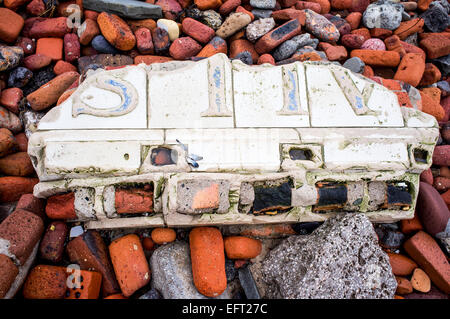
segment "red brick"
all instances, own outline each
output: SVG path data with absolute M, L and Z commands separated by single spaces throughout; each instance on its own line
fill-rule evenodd
M 154 243 L 159 244 L 165 244 L 171 242 L 173 242 L 176 238 L 176 233 L 173 229 L 169 228 L 156 228 L 152 230 L 151 234 L 151 238 Z
M 63 56 L 63 46 L 64 42 L 63 39 L 55 38 L 41 38 L 37 40 L 36 49 L 36 54 L 37 54 L 45 55 L 49 57 L 54 61 L 61 60 Z
M 364 36 L 364 41 L 365 41 L 371 38 L 371 37 L 369 29 L 365 28 L 360 28 L 351 31 L 351 34 L 356 34 Z
M 0 238 L 9 241 L 9 252 L 15 256 L 19 261 L 23 265 L 31 253 L 33 249 L 39 240 L 43 232 L 43 222 L 41 218 L 30 212 L 20 209 L 16 210 L 0 224 Z
M 153 191 L 146 188 L 141 188 L 119 189 L 121 188 L 115 190 L 115 206 L 117 213 L 140 213 L 153 212 Z
M 221 6 L 222 5 L 222 1 L 220 0 L 194 0 L 194 2 L 199 9 L 202 10 L 215 9 Z
M 447 224 L 450 217 L 450 213 L 445 203 L 439 194 L 434 187 L 424 182 L 420 182 L 419 193 L 416 206 L 416 212 L 422 223 L 426 231 L 433 236 L 445 230 Z
M 412 284 L 411 283 L 408 279 L 403 277 L 395 276 L 397 283 L 396 295 L 397 294 L 402 295 L 405 295 L 413 292 Z
M 46 8 L 43 0 L 33 0 L 26 6 L 26 10 L 29 15 L 36 16 L 41 16 L 45 14 Z
M 64 59 L 65 61 L 70 63 L 76 61 L 80 56 L 80 43 L 77 35 L 72 33 L 71 33 L 64 35 Z
M 373 38 L 386 39 L 386 38 L 391 36 L 393 32 L 391 30 L 380 28 L 372 28 L 374 29 L 370 29 L 370 33 Z
M 319 3 L 304 1 L 297 1 L 295 5 L 295 8 L 299 10 L 300 10 L 308 9 L 320 14 L 321 10 L 321 7 Z
M 434 165 L 443 166 L 450 166 L 450 145 L 439 145 L 435 147 L 433 154 L 433 158 L 432 160 Z
M 35 172 L 30 159 L 29 155 L 25 152 L 19 152 L 12 154 L 8 155 L 0 159 L 0 173 L 11 176 L 21 176 L 23 177 L 32 175 Z
M 302 10 L 298 10 L 290 8 L 287 9 L 279 10 L 273 12 L 271 17 L 277 21 L 286 21 L 290 20 L 295 19 L 299 20 L 300 24 L 304 27 L 306 20 L 306 15 L 304 11 Z
M 68 290 L 69 294 L 68 296 L 66 295 L 65 299 L 98 299 L 100 292 L 102 280 L 102 275 L 98 272 L 89 271 L 85 270 L 80 270 L 79 275 L 81 277 L 77 278 L 75 277 L 72 283 L 81 285 L 80 288 L 75 287 Z
M 65 91 L 79 78 L 79 74 L 76 72 L 66 72 L 56 77 L 42 86 L 38 89 L 27 96 L 27 99 L 32 109 L 36 111 L 40 111 L 45 109 L 51 106 L 56 103 L 58 99 L 62 94 Z
M 33 196 L 33 194 L 23 194 L 18 201 L 16 208 L 18 210 L 20 209 L 28 211 L 33 213 L 40 217 L 40 218 L 44 220 L 45 216 L 45 200 Z
M 0 255 L 0 299 L 2 299 L 6 295 L 14 281 L 19 271 L 17 267 L 10 258 L 5 255 L 1 254 Z
M 65 267 L 45 265 L 38 265 L 31 270 L 24 285 L 23 292 L 24 299 L 63 299 L 65 295 L 67 286 L 66 284 L 67 274 Z
M 19 103 L 23 97 L 23 91 L 19 88 L 9 88 L 2 91 L 1 90 L 0 104 L 7 108 L 10 111 L 16 114 L 20 113 L 19 112 Z
M 197 55 L 197 57 L 205 57 L 205 58 L 213 56 L 214 54 L 221 53 L 227 54 L 228 48 L 227 50 L 227 45 L 226 41 L 221 38 L 217 36 L 216 36 L 205 46 L 202 49 Z
M 411 274 L 416 267 L 417 269 L 417 265 L 413 260 L 406 256 L 401 254 L 393 253 L 388 252 L 389 259 L 393 274 L 399 276 L 407 276 Z
M 400 39 L 396 34 L 385 39 L 384 42 L 386 46 L 386 49 L 390 51 L 394 51 L 398 53 L 399 53 L 400 57 L 402 57 L 406 54 L 406 50 L 405 49 L 402 45 L 402 41 Z
M 404 248 L 411 257 L 427 274 L 436 286 L 445 293 L 450 294 L 450 265 L 446 257 L 434 239 L 429 235 L 422 231 L 420 231 L 404 243 Z
M 140 241 L 138 236 L 134 234 L 130 234 L 114 240 L 110 245 L 109 250 L 115 273 L 123 295 L 128 298 L 130 296 L 135 292 L 146 285 L 150 282 L 150 270 Z
M 138 29 L 143 27 L 148 29 L 151 31 L 152 31 L 157 28 L 157 26 L 156 21 L 155 21 L 152 19 L 143 19 L 139 20 L 127 20 L 127 24 L 129 25 L 133 32 L 134 32 Z
M 154 54 L 154 48 L 152 39 L 151 32 L 149 29 L 145 28 L 140 28 L 135 31 L 136 43 L 137 48 L 140 54 Z
M 249 41 L 245 39 L 237 39 L 239 40 L 235 40 L 230 43 L 230 52 L 229 54 L 230 58 L 236 58 L 237 55 L 242 52 L 247 51 L 251 54 L 253 62 L 254 63 L 256 63 L 259 57 L 259 55 L 255 49 L 255 46 Z
M 433 184 L 434 188 L 440 192 L 444 192 L 448 190 L 450 187 L 450 178 L 439 176 L 434 179 L 434 183 Z
M 441 57 L 450 54 L 450 39 L 446 37 L 439 35 L 435 35 L 435 36 L 424 39 L 420 41 L 420 47 L 425 50 L 427 54 L 427 58 L 432 59 Z
M 90 270 L 98 272 L 102 274 L 102 288 L 103 296 L 111 295 L 120 292 L 120 288 L 117 282 L 112 265 L 111 264 L 107 248 L 102 238 L 98 232 L 93 230 L 88 230 L 88 231 L 70 241 L 67 245 L 67 253 L 71 262 L 78 263 L 83 270 Z
M 65 34 L 72 32 L 67 23 L 67 17 L 58 17 L 56 18 L 46 18 L 42 20 L 37 20 L 33 23 L 31 28 L 29 31 L 29 36 L 32 38 L 63 38 Z
M 399 80 L 407 83 L 415 87 L 419 84 L 421 80 L 425 70 L 425 62 L 419 54 L 411 53 L 406 53 L 403 57 L 399 65 L 396 73 L 394 77 L 395 80 Z
M 169 57 L 153 55 L 139 55 L 141 56 L 136 56 L 134 59 L 134 63 L 137 64 L 144 63 L 148 65 L 150 65 L 154 63 L 161 63 L 173 61 L 173 58 Z
M 420 230 L 423 230 L 423 226 L 418 217 L 415 213 L 414 218 L 410 219 L 405 219 L 400 221 L 400 226 L 401 232 L 407 235 L 413 234 L 414 233 Z
M 0 203 L 8 202 L 12 202 L 16 201 L 24 194 L 32 193 L 35 185 L 39 182 L 38 178 L 18 177 L 9 176 L 5 177 L 0 177 Z
M 289 21 L 278 27 L 266 34 L 257 41 L 255 45 L 255 50 L 260 54 L 267 53 L 282 43 L 299 34 L 301 30 L 301 26 L 299 20 L 293 19 Z
M 21 47 L 24 51 L 24 54 L 27 55 L 34 54 L 35 52 L 36 45 L 34 41 L 29 38 L 25 37 L 20 37 L 17 39 L 16 46 L 17 46 Z
M 258 240 L 242 236 L 229 236 L 224 239 L 224 243 L 225 249 L 226 254 L 229 259 L 251 259 L 257 257 L 261 252 L 262 248 L 262 244 L 260 240 Z
M 78 32 L 79 38 L 79 42 L 83 45 L 89 45 L 94 37 L 100 34 L 100 30 L 96 21 L 91 19 L 86 19 L 82 25 L 81 27 L 81 31 L 79 28 Z
M 258 58 L 257 64 L 260 65 L 265 63 L 269 63 L 270 64 L 275 65 L 275 61 L 272 55 L 271 55 L 267 53 L 262 55 Z
M 190 37 L 181 37 L 174 40 L 170 47 L 169 52 L 172 57 L 177 60 L 185 60 L 190 58 L 196 55 L 200 52 L 202 48 L 200 44 Z
M 65 194 L 54 195 L 48 198 L 46 207 L 45 211 L 48 217 L 52 219 L 61 219 L 65 220 L 70 219 L 76 219 L 77 217 L 74 206 L 75 196 L 73 192 L 70 192 Z
M 359 12 L 353 12 L 349 14 L 345 19 L 350 25 L 353 31 L 359 27 L 362 17 L 362 14 Z
M 423 32 L 424 20 L 420 18 L 416 18 L 408 21 L 401 22 L 400 25 L 394 32 L 395 35 L 398 35 L 401 40 L 405 40 L 409 35 L 419 32 Z
M 77 68 L 72 64 L 68 62 L 62 60 L 58 60 L 60 61 L 57 61 L 53 69 L 53 70 L 56 75 L 60 75 L 67 72 L 77 72 Z
M 279 224 L 275 225 L 253 225 L 245 228 L 241 231 L 240 235 L 260 238 L 278 238 L 296 234 L 291 225 L 287 224 Z
M 241 5 L 241 0 L 227 0 L 222 4 L 218 10 L 218 11 L 220 14 L 225 16 L 229 14 L 235 9 L 239 6 Z
M 422 111 L 433 116 L 439 121 L 443 119 L 445 115 L 445 111 L 439 103 L 428 94 L 424 93 L 421 89 L 420 93 L 422 100 Z
M 357 49 L 352 51 L 351 52 L 350 57 L 358 57 L 364 62 L 372 66 L 376 66 L 395 67 L 400 63 L 400 56 L 397 52 L 391 51 L 367 50 Z
M 0 8 L 0 40 L 9 43 L 16 41 L 24 25 L 24 19 L 19 15 L 13 11 L 9 9 L 5 8 Z
M 421 86 L 426 86 L 430 85 L 439 81 L 441 77 L 441 73 L 440 71 L 434 64 L 430 63 L 426 63 L 424 73 L 421 80 L 419 84 Z
M 136 43 L 136 39 L 130 28 L 127 23 L 118 16 L 114 14 L 110 14 L 105 12 L 101 12 L 98 17 L 97 20 L 100 30 L 102 34 L 106 39 L 106 40 L 118 49 L 124 51 L 130 50 L 134 47 Z
M 194 285 L 200 293 L 208 297 L 216 297 L 223 293 L 227 286 L 227 280 L 225 270 L 225 265 L 224 244 L 222 236 L 218 229 L 210 227 L 197 227 L 192 230 L 189 235 L 192 268 Z
M 202 23 L 191 18 L 185 18 L 182 23 L 182 28 L 183 32 L 197 41 L 204 44 L 209 42 L 215 35 L 215 30 Z M 233 1 L 234 0 L 228 0 L 226 3 Z
M 56 221 L 49 224 L 43 237 L 39 249 L 40 257 L 48 261 L 56 263 L 61 261 L 63 256 L 64 248 L 64 244 L 68 234 L 68 227 L 64 222 Z

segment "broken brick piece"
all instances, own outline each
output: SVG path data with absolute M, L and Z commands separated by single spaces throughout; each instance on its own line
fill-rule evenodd
M 115 189 L 115 206 L 117 213 L 121 214 L 124 213 L 140 213 L 153 212 L 153 191 L 151 190 L 140 188 L 132 188 L 128 189 Z

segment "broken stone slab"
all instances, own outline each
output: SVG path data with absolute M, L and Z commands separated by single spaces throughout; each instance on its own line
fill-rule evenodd
M 400 107 L 397 96 L 386 88 L 339 65 L 306 61 L 277 66 L 266 65 L 250 66 L 221 54 L 196 62 L 180 61 L 123 67 L 107 71 L 92 67 L 103 60 L 100 55 L 80 63 L 90 69 L 82 76 L 86 78 L 68 99 L 49 111 L 39 122 L 38 131 L 30 137 L 28 151 L 40 182 L 35 188 L 35 196 L 42 198 L 84 187 L 95 188 L 93 212 L 87 228 L 145 227 L 162 222 L 169 226 L 287 223 L 321 221 L 345 211 L 364 212 L 373 222 L 390 222 L 412 217 L 417 199 L 419 174 L 431 166 L 431 158 L 439 131 L 435 118 L 414 108 Z M 114 188 L 130 182 L 150 183 L 155 187 L 152 215 L 145 218 L 116 215 L 114 204 Z M 188 190 L 180 185 L 194 185 Z
M 149 18 L 156 19 L 162 18 L 162 10 L 160 6 L 140 1 L 128 0 L 83 0 L 83 8 L 100 12 L 106 12 L 118 15 L 125 18 L 136 19 L 145 19 Z
M 393 298 L 397 287 L 397 283 L 393 274 L 387 254 L 381 250 L 377 242 L 377 238 L 372 225 L 368 219 L 363 214 L 346 214 L 328 220 L 310 235 L 306 236 L 292 236 L 284 240 L 275 248 L 269 252 L 261 264 L 264 298 L 302 299 L 306 298 L 321 299 L 350 299 Z
M 179 241 L 161 246 L 154 251 L 150 259 L 150 263 L 152 274 L 151 287 L 160 292 L 164 299 L 231 299 L 227 289 L 222 295 L 215 298 L 208 298 L 198 292 L 194 284 L 192 274 L 190 254 L 189 244 Z

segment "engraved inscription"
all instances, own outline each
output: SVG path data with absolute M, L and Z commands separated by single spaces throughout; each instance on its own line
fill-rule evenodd
M 209 92 L 209 106 L 207 110 L 201 113 L 201 117 L 232 117 L 232 112 L 227 108 L 226 101 L 225 70 L 224 66 L 216 64 L 214 65 L 208 62 L 208 70 Z
M 375 112 L 370 110 L 367 106 L 367 102 L 372 94 L 373 89 L 373 85 L 366 83 L 362 92 L 360 92 L 346 70 L 342 69 L 333 69 L 332 72 L 335 79 L 349 103 L 354 111 L 356 115 L 368 115 Z
M 87 114 L 95 116 L 104 117 L 120 116 L 131 112 L 136 108 L 138 101 L 138 94 L 134 86 L 126 80 L 106 75 L 99 75 L 87 79 L 83 84 L 84 87 L 93 86 L 108 91 L 112 92 L 120 96 L 121 100 L 120 104 L 118 106 L 107 108 L 103 107 L 99 108 L 92 106 L 85 102 L 88 97 L 81 96 L 85 90 L 79 90 L 73 94 L 72 116 L 76 117 L 81 114 Z

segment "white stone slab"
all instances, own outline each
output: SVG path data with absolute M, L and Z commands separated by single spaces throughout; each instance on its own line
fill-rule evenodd
M 282 129 L 259 129 L 229 129 L 187 130 L 167 130 L 166 135 L 166 144 L 176 144 L 176 138 L 184 144 L 188 146 L 189 152 L 204 157 L 199 163 L 199 168 L 195 171 L 209 171 L 226 170 L 237 171 L 254 170 L 275 171 L 280 168 L 280 141 L 291 142 L 298 142 L 298 136 L 294 130 Z
M 233 112 L 233 104 L 231 74 L 231 66 L 226 55 L 216 55 L 209 59 L 197 62 L 193 62 L 177 69 L 159 71 L 153 70 L 149 72 L 149 99 L 148 103 L 150 128 L 211 128 L 234 127 Z
M 63 174 L 75 172 L 90 172 L 99 174 L 112 173 L 115 171 L 120 171 L 124 173 L 137 173 L 140 165 L 140 143 L 129 141 L 125 142 L 48 142 L 45 148 L 44 164 L 48 174 Z
M 335 140 L 336 141 L 328 141 L 324 143 L 324 155 L 326 168 L 331 169 L 347 169 L 353 167 L 370 167 L 374 169 L 392 169 L 396 168 L 403 169 L 409 167 L 409 162 L 407 146 L 405 143 L 393 143 L 371 142 L 354 142 L 354 143 L 347 141 L 340 142 Z
M 404 125 L 402 116 L 396 95 L 387 89 L 377 84 L 367 81 L 357 81 L 353 88 L 351 84 L 356 77 L 349 71 L 343 71 L 343 68 L 336 66 L 313 64 L 305 64 L 309 107 L 311 115 L 311 127 L 403 127 Z M 354 101 L 356 109 L 367 108 L 369 112 L 358 115 L 352 107 L 349 100 Z M 333 70 L 342 71 L 334 75 Z M 362 90 L 366 87 L 366 91 Z
M 144 67 L 124 67 L 126 68 L 108 71 L 99 71 L 92 75 L 82 83 L 75 93 L 60 105 L 51 109 L 40 122 L 38 128 L 39 130 L 80 129 L 123 128 L 147 128 L 147 76 Z
M 302 64 L 275 67 L 266 65 L 262 66 L 248 66 L 239 61 L 233 61 L 233 79 L 236 127 L 309 127 L 309 122 L 308 109 L 305 86 L 304 69 Z

